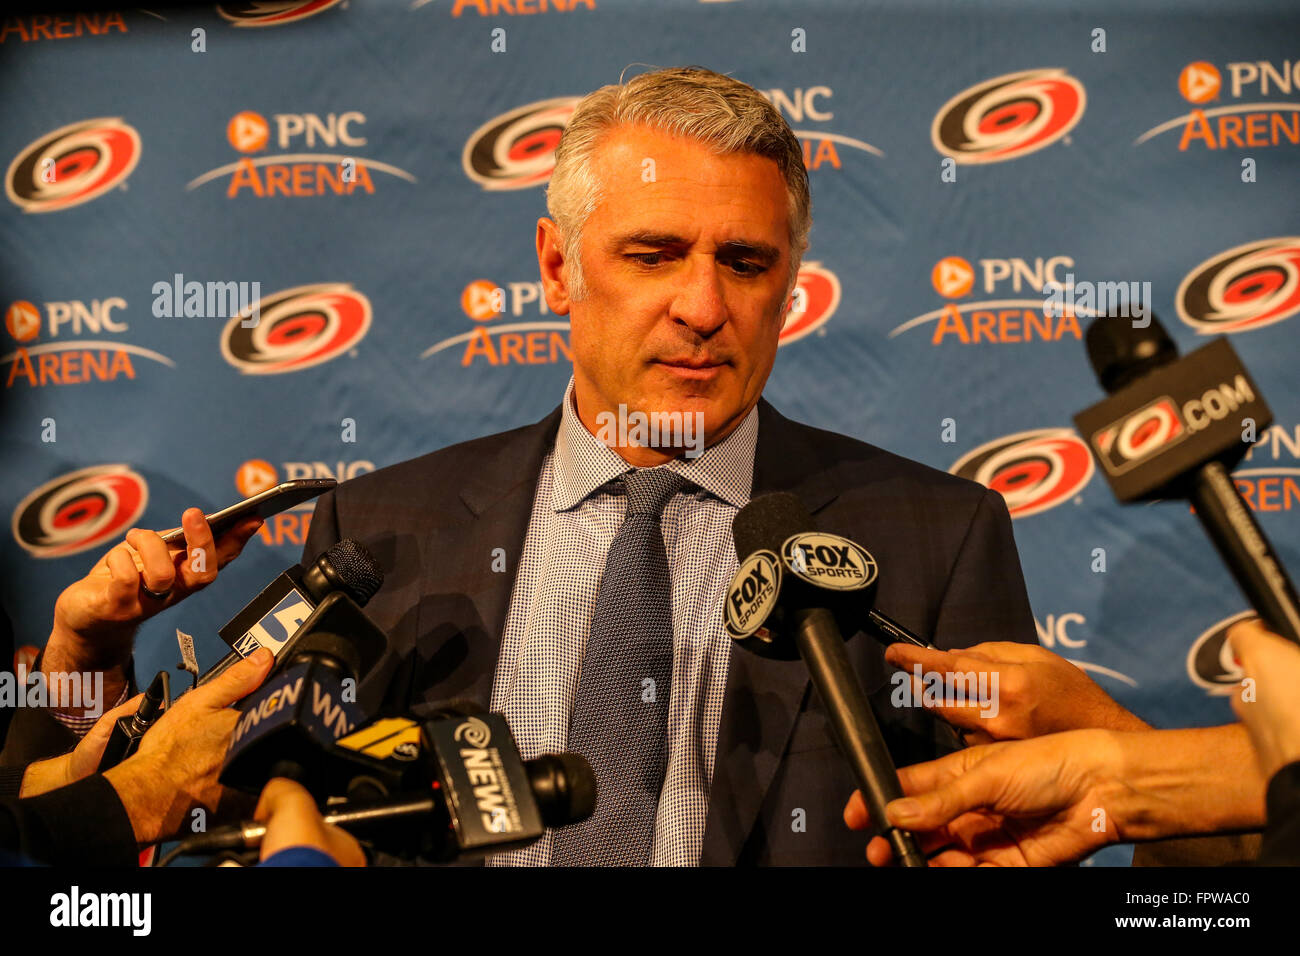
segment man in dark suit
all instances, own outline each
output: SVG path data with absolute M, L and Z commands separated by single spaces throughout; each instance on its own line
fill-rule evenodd
M 764 660 L 734 649 L 721 626 L 722 595 L 736 563 L 729 521 L 752 496 L 787 490 L 801 498 L 820 527 L 863 543 L 881 565 L 878 605 L 942 649 L 992 641 L 1035 642 L 1035 632 L 1005 505 L 998 494 L 854 439 L 794 423 L 762 399 L 811 223 L 807 177 L 798 140 L 758 91 L 709 70 L 660 70 L 595 92 L 580 102 L 560 144 L 536 243 L 547 304 L 570 318 L 574 376 L 561 406 L 534 425 L 458 445 L 348 481 L 318 501 L 304 555 L 310 561 L 341 537 L 359 539 L 380 559 L 387 581 L 366 610 L 390 637 L 389 653 L 359 688 L 362 708 L 416 712 L 435 701 L 464 697 L 505 713 L 526 757 L 570 745 L 591 759 L 602 794 L 593 823 L 496 861 L 505 863 L 862 864 L 866 840 L 845 830 L 841 811 L 854 785 L 803 663 Z M 860 633 L 848 641 L 850 659 L 872 697 L 893 755 L 900 765 L 933 758 L 956 746 L 949 730 L 917 708 L 892 707 L 889 671 L 878 644 Z M 671 434 L 619 442 L 609 425 L 639 415 L 672 424 Z

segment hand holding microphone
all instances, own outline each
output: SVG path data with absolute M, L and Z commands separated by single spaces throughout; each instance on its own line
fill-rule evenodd
M 253 820 L 265 824 L 265 832 L 260 845 L 259 860 L 264 861 L 282 850 L 303 846 L 315 848 L 328 855 L 341 866 L 363 867 L 367 864 L 364 852 L 355 837 L 339 827 L 326 823 L 309 791 L 296 782 L 283 778 L 272 778 L 262 790 Z
M 159 842 L 179 832 L 193 806 L 215 810 L 223 791 L 217 780 L 239 713 L 229 706 L 255 690 L 269 673 L 274 659 L 268 650 L 259 650 L 208 684 L 184 694 L 170 706 L 141 739 L 137 753 L 103 774 L 118 794 L 130 818 L 138 844 L 144 845 Z
M 874 558 L 856 543 L 835 535 L 817 532 L 804 505 L 792 494 L 768 494 L 756 498 L 739 511 L 733 523 L 733 537 L 740 565 L 728 591 L 723 619 L 728 632 L 741 647 L 763 656 L 789 660 L 803 659 L 825 708 L 834 733 L 894 853 L 904 866 L 923 867 L 927 864 L 911 834 L 885 819 L 884 808 L 888 801 L 902 795 L 898 776 L 872 708 L 845 650 L 841 621 L 866 621 L 865 609 L 873 603 L 878 569 Z M 851 622 L 843 630 L 854 634 Z

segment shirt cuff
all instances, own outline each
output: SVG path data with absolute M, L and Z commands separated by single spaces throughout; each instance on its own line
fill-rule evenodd
M 257 865 L 267 867 L 338 867 L 337 862 L 325 852 L 314 847 L 306 846 L 292 846 L 278 851 Z
M 80 739 L 84 737 L 93 727 L 101 715 L 95 716 L 78 715 L 50 709 L 49 712 L 53 718 L 66 727 Z M 123 704 L 128 699 L 129 691 L 129 685 L 124 685 L 118 700 L 104 708 L 105 712 Z

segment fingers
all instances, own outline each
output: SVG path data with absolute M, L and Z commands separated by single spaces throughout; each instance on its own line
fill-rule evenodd
M 139 560 L 142 585 L 150 591 L 161 593 L 169 592 L 175 583 L 176 569 L 171 552 L 157 532 L 134 528 L 126 535 L 126 541 L 134 550 Z M 155 600 L 151 596 L 145 595 L 151 600 Z
M 217 565 L 219 569 L 238 557 L 245 545 L 257 533 L 264 523 L 261 518 L 253 516 L 238 523 L 219 538 L 216 545 L 217 551 Z
M 270 779 L 264 788 L 259 798 L 253 819 L 258 822 L 266 822 L 274 814 L 283 810 L 298 811 L 310 810 L 313 814 L 318 813 L 316 803 L 307 790 L 297 782 L 281 777 Z
M 187 693 L 178 701 L 177 706 L 187 701 L 192 701 L 188 706 L 222 709 L 243 698 L 261 685 L 274 663 L 274 657 L 268 649 L 261 647 L 247 658 L 232 666 L 210 682 Z
M 912 830 L 930 831 L 948 825 L 965 813 L 994 803 L 998 783 L 976 769 L 936 789 L 892 801 L 885 807 L 890 825 Z
M 1227 638 L 1235 656 L 1247 674 L 1257 673 L 1260 655 L 1285 647 L 1293 647 L 1290 642 L 1266 628 L 1260 618 L 1251 618 L 1234 624 L 1228 631 Z
M 949 754 L 932 761 L 899 768 L 899 781 L 904 794 L 916 794 L 936 789 L 959 777 L 982 760 L 996 748 L 973 748 Z M 870 824 L 869 813 L 860 790 L 855 790 L 845 805 L 844 820 L 849 829 L 866 829 Z
M 325 823 L 310 793 L 298 783 L 282 778 L 273 778 L 264 789 L 260 797 L 254 819 L 267 824 L 266 833 L 261 844 L 260 859 L 265 860 L 281 850 L 297 846 L 311 847 L 326 853 L 343 866 L 365 866 L 364 854 L 355 838 L 338 828 Z
M 98 769 L 114 727 L 119 719 L 134 714 L 143 699 L 144 694 L 139 694 L 120 705 L 104 713 L 75 747 L 69 766 L 69 782 L 74 782 L 92 774 Z
M 962 655 L 993 662 L 1008 663 L 1034 663 L 1059 656 L 1041 646 L 1011 642 L 985 642 L 960 650 Z
M 133 551 L 129 545 L 121 543 L 112 548 L 105 556 L 105 564 L 109 571 L 111 579 L 108 589 L 108 599 L 111 605 L 117 607 L 130 607 L 138 604 L 140 596 L 140 573 L 135 560 Z
M 198 590 L 215 580 L 218 570 L 217 551 L 211 530 L 201 510 L 197 508 L 189 508 L 183 513 L 181 525 L 185 535 L 185 559 L 180 565 L 179 570 L 187 590 Z
M 105 739 L 111 734 L 112 728 L 118 719 L 134 714 L 139 707 L 144 697 L 144 693 L 140 693 L 103 714 L 96 722 L 83 740 L 102 733 Z

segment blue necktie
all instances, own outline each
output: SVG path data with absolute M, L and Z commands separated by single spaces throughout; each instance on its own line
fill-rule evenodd
M 568 749 L 582 754 L 593 767 L 598 789 L 596 810 L 587 821 L 556 830 L 552 853 L 553 865 L 648 865 L 653 843 L 657 807 L 666 769 L 668 751 L 667 728 L 673 656 L 671 585 L 660 519 L 665 506 L 687 481 L 681 475 L 663 468 L 632 471 L 622 477 L 628 500 L 626 516 L 610 546 L 583 658 L 578 689 L 569 727 Z

